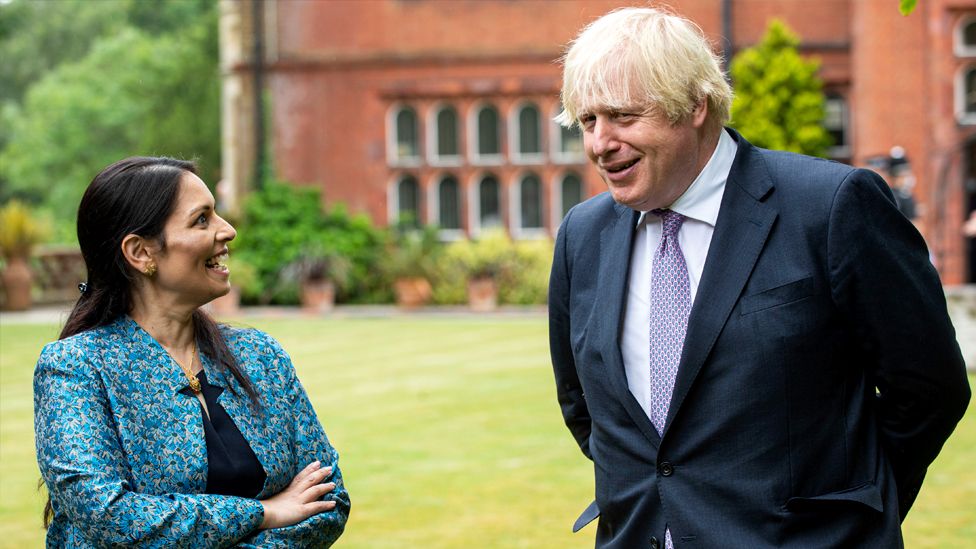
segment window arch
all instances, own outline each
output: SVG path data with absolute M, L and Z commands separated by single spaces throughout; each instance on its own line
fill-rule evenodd
M 459 120 L 457 111 L 452 105 L 444 105 L 432 111 L 429 127 L 430 143 L 428 148 L 431 152 L 431 159 L 432 163 L 453 165 L 459 163 L 460 158 L 459 133 Z
M 516 191 L 517 232 L 522 233 L 542 229 L 543 225 L 542 186 L 540 178 L 535 173 L 529 172 L 519 178 Z
M 575 124 L 567 128 L 556 122 L 554 118 L 563 111 L 561 103 L 557 108 L 552 118 L 552 130 L 553 156 L 557 162 L 566 163 L 579 163 L 585 160 L 582 135 L 579 126 Z
M 449 174 L 440 178 L 436 186 L 437 198 L 437 210 L 438 214 L 437 223 L 441 230 L 457 231 L 461 229 L 461 205 L 460 184 L 455 176 Z
M 583 182 L 580 176 L 574 172 L 570 172 L 565 174 L 560 178 L 558 187 L 559 197 L 559 215 L 558 220 L 561 221 L 572 207 L 583 201 Z
M 828 152 L 829 157 L 836 160 L 846 160 L 850 158 L 850 148 L 849 119 L 847 102 L 843 95 L 835 92 L 826 92 L 824 125 L 834 142 Z
M 540 111 L 534 103 L 526 102 L 515 109 L 512 118 L 511 134 L 514 141 L 513 147 L 515 160 L 523 162 L 535 162 L 541 160 L 542 154 L 542 124 Z
M 391 223 L 400 224 L 410 227 L 419 228 L 421 224 L 421 195 L 419 181 L 413 175 L 404 175 L 397 179 L 393 189 L 393 202 L 391 210 Z
M 473 188 L 474 199 L 472 201 L 474 212 L 472 219 L 476 221 L 478 230 L 493 228 L 502 226 L 501 187 L 499 179 L 494 174 L 488 173 L 482 175 L 476 179 L 476 183 Z
M 954 40 L 954 51 L 957 56 L 963 57 L 976 56 L 976 17 L 972 16 L 967 16 L 962 18 L 956 26 Z
M 474 109 L 473 114 L 472 134 L 470 141 L 472 145 L 472 158 L 481 163 L 497 163 L 501 160 L 502 133 L 501 122 L 498 110 L 492 104 L 484 104 Z
M 976 64 L 971 64 L 962 68 L 957 75 L 955 90 L 956 94 L 956 114 L 959 122 L 965 124 L 976 124 Z
M 389 152 L 388 156 L 391 162 L 397 164 L 411 164 L 419 161 L 420 153 L 420 142 L 419 137 L 420 129 L 416 110 L 409 106 L 404 105 L 393 109 L 390 122 L 389 143 Z

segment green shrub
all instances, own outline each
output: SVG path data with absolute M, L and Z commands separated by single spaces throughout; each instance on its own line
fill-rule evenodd
M 437 263 L 432 279 L 434 287 L 434 302 L 441 304 L 461 304 L 467 302 L 467 280 L 491 275 L 499 285 L 499 304 L 542 304 L 546 302 L 548 279 L 553 250 L 552 241 L 548 239 L 513 242 L 504 231 L 491 231 L 477 239 L 457 241 L 447 245 L 443 255 Z
M 299 277 L 281 275 L 308 263 L 310 250 L 316 250 L 317 256 L 341 257 L 348 261 L 348 276 L 337 282 L 337 300 L 348 302 L 367 302 L 387 299 L 382 276 L 376 273 L 386 243 L 383 232 L 373 227 L 365 216 L 351 216 L 342 204 L 323 212 L 318 188 L 298 187 L 278 182 L 270 182 L 261 190 L 253 193 L 245 200 L 239 236 L 233 246 L 236 255 L 256 269 L 256 282 L 249 288 L 242 288 L 242 298 L 245 303 L 297 304 L 299 299 Z

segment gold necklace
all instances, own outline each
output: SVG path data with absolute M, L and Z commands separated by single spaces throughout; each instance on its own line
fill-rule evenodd
M 202 390 L 201 384 L 198 378 L 193 372 L 194 359 L 197 352 L 197 346 L 194 339 L 194 347 L 190 359 L 188 368 L 177 362 L 178 365 L 185 375 L 189 383 L 191 390 L 196 394 L 200 394 Z

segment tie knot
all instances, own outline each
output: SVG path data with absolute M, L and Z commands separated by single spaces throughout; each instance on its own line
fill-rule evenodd
M 655 209 L 650 212 L 660 217 L 661 217 L 663 226 L 662 233 L 663 237 L 671 237 L 676 236 L 685 218 L 685 216 L 671 210 L 665 209 Z

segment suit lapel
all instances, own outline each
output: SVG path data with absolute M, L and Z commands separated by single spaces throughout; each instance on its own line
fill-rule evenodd
M 763 201 L 773 188 L 762 159 L 751 145 L 733 131 L 732 136 L 739 142 L 738 151 L 727 181 L 719 214 L 695 300 L 689 319 L 688 329 L 666 424 L 666 433 L 700 371 L 752 272 L 778 214 L 775 207 Z
M 608 376 L 618 397 L 635 423 L 656 449 L 661 439 L 650 420 L 629 389 L 620 346 L 624 307 L 627 296 L 627 283 L 630 267 L 631 252 L 639 213 L 615 203 L 613 208 L 617 214 L 616 220 L 601 231 L 599 271 L 597 282 L 599 288 L 597 302 L 602 305 L 601 311 L 605 315 L 598 324 L 603 331 L 597 341 L 608 342 L 601 351 Z

